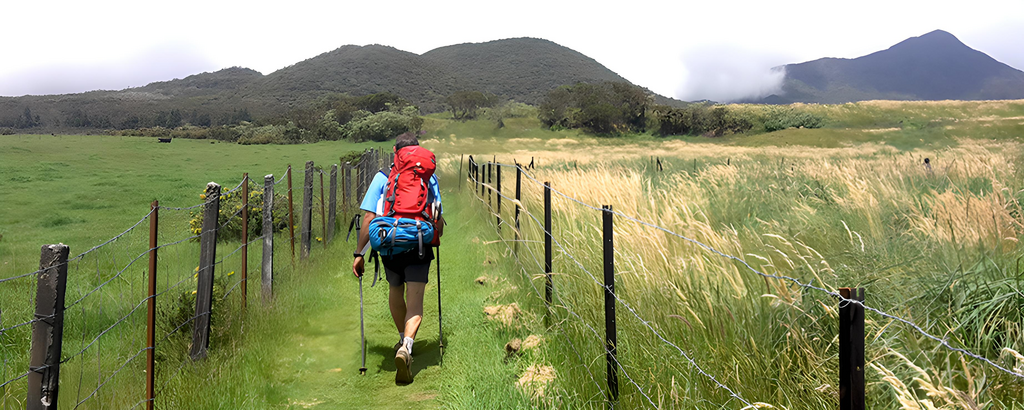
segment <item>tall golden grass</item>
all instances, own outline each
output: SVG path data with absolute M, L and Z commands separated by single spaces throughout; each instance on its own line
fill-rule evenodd
M 976 345 L 956 331 L 960 319 L 945 300 L 968 290 L 955 276 L 970 268 L 965 261 L 986 259 L 1003 268 L 1019 255 L 1023 212 L 1019 203 L 1021 143 L 962 139 L 956 147 L 930 151 L 898 151 L 881 143 L 838 148 L 752 148 L 669 141 L 653 149 L 635 143 L 592 150 L 520 150 L 498 158 L 501 163 L 537 157 L 543 166 L 529 173 L 538 181 L 550 181 L 555 190 L 592 206 L 613 205 L 615 210 L 669 230 L 742 259 L 763 273 L 787 275 L 829 289 L 856 286 L 868 288 L 867 304 L 911 320 L 929 331 L 1013 368 L 1021 361 L 999 349 L 1018 352 L 1024 345 L 1019 323 L 992 314 L 975 324 L 980 331 L 1001 334 L 993 345 Z M 836 306 L 827 295 L 782 281 L 765 279 L 740 264 L 653 228 L 617 218 L 615 224 L 616 279 L 622 298 L 649 323 L 695 357 L 708 370 L 750 402 L 763 402 L 786 408 L 827 408 L 836 405 L 837 362 Z M 944 349 L 908 328 L 869 314 L 867 321 L 870 401 L 873 408 L 1005 408 L 1020 401 L 1024 381 Z M 556 251 L 556 283 L 562 307 L 575 310 L 590 327 L 601 329 L 600 288 L 589 275 L 600 277 L 600 212 L 554 194 Z M 669 408 L 714 408 L 732 399 L 682 360 L 677 351 L 663 347 L 641 321 L 620 312 L 624 367 Z M 543 213 L 542 188 L 525 180 L 523 209 L 539 218 Z M 527 239 L 542 240 L 542 230 L 524 216 L 522 233 Z M 558 369 L 560 377 L 585 386 L 582 369 Z M 999 279 L 1012 278 L 1013 269 L 982 268 L 982 274 Z M 510 197 L 514 171 L 506 168 L 504 193 Z M 654 172 L 650 156 L 661 157 L 667 170 Z M 592 332 L 580 326 L 570 334 L 583 338 Z M 633 392 L 627 400 L 640 405 L 647 400 Z M 502 217 L 511 221 L 512 205 L 503 206 Z M 542 254 L 537 244 L 526 250 Z M 1009 308 L 1024 310 L 1024 302 Z

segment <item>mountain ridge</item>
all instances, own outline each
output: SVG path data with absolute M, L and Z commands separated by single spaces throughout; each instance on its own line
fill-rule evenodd
M 779 103 L 799 102 L 810 103 L 839 103 L 879 99 L 902 100 L 983 100 L 1024 98 L 1024 72 L 997 61 L 983 52 L 970 48 L 949 32 L 936 30 L 920 36 L 908 38 L 886 49 L 851 59 L 829 57 L 782 66 L 786 71 L 780 94 L 767 97 L 760 101 Z
M 101 90 L 72 94 L 14 97 L 0 97 L 0 128 L 6 123 L 16 123 L 28 107 L 45 125 L 55 125 L 82 122 L 82 116 L 97 118 L 100 125 L 116 127 L 138 124 L 144 126 L 159 115 L 174 110 L 205 118 L 226 118 L 242 109 L 256 118 L 278 116 L 313 103 L 334 93 L 345 93 L 355 96 L 386 92 L 398 95 L 416 105 L 425 113 L 444 111 L 446 97 L 458 91 L 480 91 L 492 93 L 502 98 L 536 105 L 554 88 L 579 82 L 628 81 L 593 59 L 567 47 L 543 39 L 521 37 L 478 43 L 465 43 L 441 47 L 418 54 L 379 44 L 342 46 L 290 65 L 265 75 L 249 68 L 235 67 L 115 91 Z M 680 101 L 652 93 L 656 102 L 682 105 Z

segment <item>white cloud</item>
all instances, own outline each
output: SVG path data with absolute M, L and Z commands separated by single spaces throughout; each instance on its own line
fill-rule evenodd
M 781 54 L 750 50 L 727 45 L 696 48 L 684 54 L 683 63 L 686 71 L 684 79 L 675 97 L 686 101 L 707 100 L 722 102 L 761 98 L 780 91 L 785 74 L 784 70 L 772 70 L 773 67 L 783 65 L 788 59 Z

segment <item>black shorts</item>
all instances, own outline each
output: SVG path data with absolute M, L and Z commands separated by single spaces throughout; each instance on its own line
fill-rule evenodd
M 419 257 L 418 250 L 414 250 L 391 256 L 380 256 L 385 269 L 386 278 L 390 286 L 395 287 L 404 285 L 407 282 L 428 283 L 429 270 L 430 264 L 434 257 L 431 247 L 425 250 L 423 258 Z

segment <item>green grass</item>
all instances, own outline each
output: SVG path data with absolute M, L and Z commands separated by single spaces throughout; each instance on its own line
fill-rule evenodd
M 423 144 L 437 153 L 449 225 L 442 250 L 446 354 L 442 366 L 437 346 L 436 275 L 427 288 L 425 324 L 416 345 L 415 384 L 395 387 L 391 349 L 395 337 L 383 289 L 364 282 L 369 374 L 359 376 L 358 283 L 349 273 L 351 245 L 338 239 L 325 249 L 315 243 L 312 259 L 291 269 L 286 233 L 277 235 L 276 298 L 271 305 L 261 305 L 256 282 L 250 283 L 249 308 L 243 313 L 237 287 L 219 302 L 209 359 L 193 364 L 186 358 L 190 325 L 158 344 L 157 405 L 172 408 L 603 408 L 604 358 L 599 333 L 603 333 L 601 288 L 562 251 L 555 252 L 555 328 L 544 326 L 541 272 L 527 250 L 542 255 L 538 243 L 521 243 L 522 266 L 493 232 L 493 219 L 454 174 L 467 154 L 504 162 L 538 160 L 537 176 L 563 189 L 571 179 L 612 170 L 596 187 L 574 191 L 595 205 L 606 203 L 721 247 L 768 272 L 779 272 L 827 286 L 865 286 L 870 304 L 918 322 L 932 332 L 1011 367 L 1017 364 L 1000 347 L 1022 348 L 1019 248 L 1009 237 L 1020 239 L 1022 185 L 1021 104 L 965 103 L 930 105 L 805 106 L 830 118 L 827 127 L 719 138 L 592 137 L 573 131 L 552 132 L 531 118 L 507 119 L 502 130 L 485 121 L 454 122 L 439 116 L 428 119 Z M 72 256 L 123 231 L 147 213 L 151 200 L 178 207 L 198 204 L 205 182 L 216 181 L 231 189 L 246 171 L 257 181 L 269 172 L 279 178 L 289 162 L 299 171 L 306 160 L 328 165 L 349 152 L 371 146 L 333 142 L 288 146 L 242 146 L 187 139 L 158 145 L 152 139 L 90 136 L 9 136 L 0 142 L 0 279 L 36 270 L 40 245 L 61 242 L 71 245 Z M 655 245 L 636 239 L 650 233 L 617 222 L 618 291 L 648 323 L 745 399 L 791 408 L 835 408 L 835 304 L 828 298 L 764 279 L 688 244 L 655 235 Z M 977 398 L 980 408 L 1020 408 L 1021 382 L 948 352 L 904 327 L 869 315 L 868 363 L 888 368 L 920 399 L 926 392 L 910 362 L 926 370 L 932 381 Z M 127 262 L 146 251 L 148 236 L 144 225 L 71 266 L 68 300 L 76 300 L 109 279 L 105 288 L 68 310 L 64 356 L 77 352 L 139 304 L 145 290 L 145 257 L 114 278 Z M 619 307 L 619 352 L 625 371 L 620 380 L 623 407 L 650 406 L 625 373 L 661 408 L 742 408 L 626 310 Z M 62 368 L 61 407 L 72 407 L 143 347 L 144 307 Z M 188 312 L 199 246 L 189 242 L 160 250 L 160 289 L 174 288 L 159 298 L 158 336 L 172 330 Z M 556 238 L 600 279 L 599 216 L 556 197 Z M 143 394 L 141 360 L 135 359 L 81 407 L 131 408 Z M 31 318 L 34 277 L 0 285 L 0 328 Z M 25 371 L 28 326 L 0 334 L 4 379 Z M 229 240 L 219 245 L 216 294 L 225 295 L 237 282 L 241 255 L 226 256 L 239 245 Z M 553 365 L 557 378 L 535 399 L 515 386 L 518 379 L 536 365 Z M 871 407 L 898 408 L 895 390 L 875 367 L 867 369 Z M 188 237 L 191 215 L 188 211 L 161 211 L 161 244 Z M 484 319 L 483 306 L 514 303 L 524 310 L 518 321 L 505 327 Z M 542 337 L 541 348 L 506 358 L 504 343 L 534 334 Z M 23 381 L 0 391 L 0 408 L 23 408 Z M 539 212 L 539 190 L 525 183 L 527 208 Z M 251 277 L 258 277 L 259 245 L 249 251 Z M 934 174 L 922 172 L 919 163 L 924 156 L 933 158 Z M 666 172 L 654 172 L 650 157 L 662 158 Z M 879 197 L 876 205 L 864 206 L 862 191 Z M 541 239 L 539 228 L 524 228 L 528 240 Z M 988 212 L 998 213 L 1003 228 L 995 229 Z M 925 230 L 916 218 L 933 218 L 936 224 Z M 514 174 L 506 173 L 504 191 L 510 192 Z M 622 192 L 641 193 L 635 201 Z
M 350 275 L 351 247 L 340 235 L 325 251 L 315 242 L 311 260 L 291 269 L 287 233 L 276 234 L 275 301 L 266 307 L 260 302 L 258 282 L 261 248 L 257 242 L 249 251 L 250 283 L 248 310 L 242 311 L 238 283 L 241 262 L 236 240 L 220 243 L 217 257 L 225 259 L 216 271 L 214 328 L 209 358 L 194 364 L 187 358 L 191 329 L 189 322 L 164 339 L 191 315 L 192 274 L 198 262 L 198 245 L 191 241 L 159 250 L 159 291 L 167 291 L 158 296 L 157 406 L 177 408 L 302 408 L 316 403 L 317 408 L 405 408 L 412 404 L 428 408 L 526 407 L 529 403 L 514 390 L 514 366 L 502 364 L 504 336 L 488 329 L 480 309 L 494 288 L 475 284 L 483 251 L 471 245 L 480 224 L 472 215 L 460 216 L 463 201 L 452 191 L 446 204 L 452 219 L 442 252 L 444 275 L 444 313 L 447 349 L 442 367 L 437 341 L 436 275 L 427 290 L 426 317 L 416 347 L 415 384 L 395 386 L 392 346 L 396 335 L 387 309 L 385 285 L 365 283 L 368 375 L 359 376 L 358 281 Z M 370 146 L 339 143 L 287 146 L 242 146 L 181 139 L 167 145 L 141 138 L 18 136 L 1 138 L 3 214 L 2 229 L 0 279 L 30 272 L 37 268 L 38 246 L 54 241 L 69 244 L 74 255 L 123 231 L 145 215 L 153 198 L 165 206 L 181 207 L 201 203 L 199 196 L 207 181 L 217 181 L 230 190 L 246 170 L 256 179 L 272 171 L 278 179 L 289 162 L 299 169 L 307 158 L 323 165 L 350 151 Z M 145 296 L 146 257 L 119 274 L 126 264 L 148 248 L 148 222 L 70 266 L 68 304 L 109 280 L 104 287 L 67 311 L 62 372 L 61 408 L 71 407 L 84 398 L 83 408 L 131 407 L 144 397 L 144 354 L 128 361 L 144 347 L 145 305 L 128 315 Z M 30 319 L 36 279 L 30 277 L 0 285 L 0 309 L 4 327 Z M 4 380 L 25 372 L 30 325 L 0 335 Z M 161 210 L 160 244 L 188 238 L 192 212 Z M 4 388 L 0 408 L 23 408 L 26 384 L 22 380 Z M 127 315 L 125 321 L 85 349 L 97 335 Z M 444 169 L 441 178 L 454 181 L 454 169 Z M 87 396 L 109 376 L 109 381 L 92 397 Z M 319 218 L 314 211 L 314 234 L 319 235 Z M 298 171 L 293 182 L 299 187 L 302 176 Z M 210 387 L 196 395 L 199 384 Z M 39 211 L 52 205 L 54 212 Z

